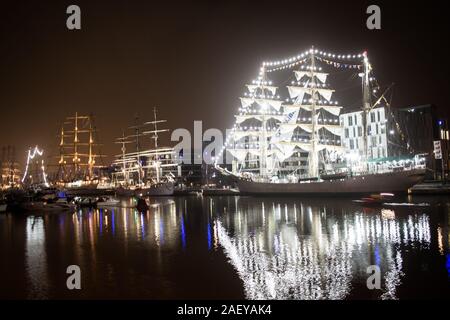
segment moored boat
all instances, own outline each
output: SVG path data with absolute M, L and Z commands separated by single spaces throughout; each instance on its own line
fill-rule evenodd
M 121 200 L 116 198 L 108 197 L 100 199 L 99 200 L 96 205 L 98 207 L 96 208 L 114 207 L 119 207 L 121 203 Z

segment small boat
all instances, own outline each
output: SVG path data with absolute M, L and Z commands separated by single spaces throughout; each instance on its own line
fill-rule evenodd
M 382 193 L 378 194 L 374 194 L 368 197 L 364 197 L 360 199 L 356 200 L 353 200 L 353 202 L 364 206 L 381 206 L 394 197 L 394 194 L 390 193 Z
M 99 199 L 94 197 L 75 197 L 74 202 L 78 207 L 80 207 L 93 208 L 97 206 L 97 203 Z
M 23 212 L 36 213 L 63 212 L 73 210 L 77 207 L 74 204 L 68 203 L 66 199 L 59 199 L 53 203 L 49 203 L 42 201 L 34 201 L 24 202 L 19 205 L 19 211 Z
M 97 208 L 110 207 L 116 207 L 120 206 L 121 200 L 115 198 L 109 197 L 105 198 L 103 198 L 98 200 L 97 204 Z

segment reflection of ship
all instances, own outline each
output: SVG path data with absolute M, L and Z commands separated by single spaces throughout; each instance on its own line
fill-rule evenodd
M 0 212 L 5 212 L 7 209 L 7 204 L 6 202 L 4 198 L 3 200 L 3 197 L 0 193 Z
M 377 96 L 371 85 L 373 78 L 372 69 L 366 54 L 338 56 L 341 61 L 333 61 L 333 55 L 312 49 L 294 58 L 280 62 L 264 63 L 261 68 L 258 79 L 247 86 L 249 92 L 241 100 L 242 105 L 236 118 L 236 123 L 226 141 L 225 145 L 217 158 L 219 162 L 224 152 L 229 152 L 233 157 L 232 172 L 216 166 L 222 174 L 233 176 L 240 191 L 244 193 L 300 193 L 310 194 L 317 193 L 337 194 L 352 193 L 404 192 L 424 178 L 425 170 L 418 157 L 396 170 L 392 167 L 379 170 L 368 164 L 373 160 L 372 148 L 379 148 L 379 142 L 374 135 L 374 129 L 375 109 L 382 101 L 388 109 L 389 105 L 384 95 Z M 334 91 L 327 82 L 329 74 L 322 71 L 320 64 L 324 62 L 335 67 L 344 63 L 348 68 L 357 70 L 362 80 L 362 99 L 361 122 L 357 132 L 353 130 L 352 137 L 359 137 L 355 143 L 362 142 L 361 150 L 352 143 L 349 148 L 353 153 L 346 154 L 346 149 L 342 146 L 343 128 L 340 119 L 341 107 L 332 98 Z M 268 73 L 291 68 L 299 69 L 294 71 L 295 78 L 287 88 L 289 97 L 283 102 L 277 92 L 278 88 L 267 78 Z M 376 133 L 383 129 L 386 133 L 386 124 L 382 123 L 382 129 L 376 124 Z
M 175 153 L 173 148 L 167 147 L 161 147 L 158 145 L 159 133 L 170 131 L 167 129 L 158 129 L 158 125 L 167 121 L 165 120 L 157 120 L 156 109 L 154 109 L 154 120 L 140 125 L 137 124 L 129 129 L 134 129 L 134 134 L 126 136 L 123 134 L 122 138 L 117 139 L 117 143 L 122 145 L 122 154 L 118 156 L 114 163 L 117 169 L 113 174 L 113 182 L 116 187 L 116 194 L 121 195 L 158 196 L 172 195 L 174 191 L 174 179 L 178 165 L 174 160 Z M 144 141 L 141 138 L 149 135 L 153 142 L 153 147 L 149 149 L 143 149 L 142 145 Z M 126 144 L 135 143 L 135 151 L 130 153 L 126 153 Z M 141 130 L 149 125 L 153 126 L 152 130 Z
M 212 208 L 210 214 L 215 216 L 214 235 L 243 282 L 247 299 L 337 299 L 352 298 L 354 283 L 358 283 L 362 274 L 365 283 L 366 267 L 377 263 L 382 271 L 382 287 L 379 293 L 381 299 L 397 299 L 397 289 L 401 282 L 404 256 L 403 246 L 417 245 L 420 249 L 429 247 L 431 240 L 429 215 L 422 211 L 417 213 L 403 212 L 396 217 L 393 210 L 377 210 L 369 214 L 362 213 L 357 206 L 349 207 L 347 200 L 336 199 L 329 206 L 318 199 L 301 201 L 296 199 L 263 198 L 244 197 L 230 203 L 228 199 L 209 198 L 207 208 Z M 361 293 L 357 292 L 358 298 L 361 299 Z

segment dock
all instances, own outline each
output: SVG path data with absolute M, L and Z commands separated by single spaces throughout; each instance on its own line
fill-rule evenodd
M 410 189 L 410 194 L 425 194 L 429 195 L 436 194 L 450 194 L 450 182 L 445 183 L 444 185 L 442 181 L 427 181 L 417 184 Z

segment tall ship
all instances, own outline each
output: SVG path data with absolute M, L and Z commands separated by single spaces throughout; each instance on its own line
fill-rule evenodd
M 103 155 L 99 154 L 99 149 L 100 145 L 97 141 L 97 132 L 92 115 L 80 115 L 77 111 L 74 116 L 67 117 L 62 123 L 59 136 L 59 144 L 58 167 L 55 179 L 56 185 L 63 188 L 69 193 L 73 195 L 84 195 L 95 194 L 101 192 L 97 189 L 102 177 L 101 172 Z
M 241 193 L 256 194 L 336 194 L 359 193 L 404 192 L 424 178 L 425 172 L 424 160 L 411 154 L 404 160 L 389 159 L 386 149 L 388 132 L 392 134 L 399 127 L 388 128 L 389 103 L 384 94 L 379 95 L 379 88 L 366 52 L 352 55 L 337 55 L 312 48 L 305 52 L 285 60 L 262 63 L 257 79 L 246 86 L 247 91 L 241 99 L 241 106 L 234 126 L 231 130 L 222 149 L 216 158 L 216 168 L 223 174 L 233 177 Z M 349 70 L 356 79 L 361 78 L 360 108 L 352 113 L 343 113 L 344 107 L 335 100 L 335 89 L 329 85 L 330 72 L 335 68 Z M 268 77 L 288 70 L 291 81 L 283 78 L 280 83 L 290 83 L 284 87 L 276 87 Z M 228 164 L 231 156 L 231 171 L 219 164 L 224 157 Z
M 140 125 L 137 118 L 135 125 L 128 128 L 131 133 L 126 135 L 124 131 L 121 137 L 116 139 L 116 143 L 120 145 L 122 153 L 116 156 L 113 165 L 116 169 L 112 176 L 112 182 L 116 189 L 116 194 L 121 195 L 154 196 L 166 196 L 173 195 L 174 189 L 175 178 L 178 174 L 179 168 L 179 164 L 175 160 L 175 150 L 171 147 L 167 147 L 159 145 L 159 135 L 170 130 L 159 127 L 168 121 L 157 119 L 157 112 L 156 107 L 153 111 L 154 115 L 153 121 L 146 122 Z

